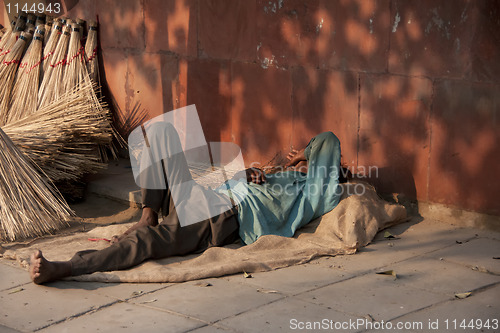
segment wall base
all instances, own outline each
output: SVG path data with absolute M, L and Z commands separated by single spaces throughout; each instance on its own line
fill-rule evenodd
M 427 219 L 433 219 L 442 222 L 465 227 L 471 227 L 496 231 L 500 231 L 500 216 L 497 216 L 485 214 L 453 208 L 440 204 L 423 202 L 419 202 L 418 209 L 421 216 Z

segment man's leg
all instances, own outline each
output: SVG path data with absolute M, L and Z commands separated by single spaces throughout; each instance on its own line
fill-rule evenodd
M 309 166 L 307 175 L 307 179 L 304 190 L 308 203 L 314 212 L 311 220 L 333 209 L 338 203 L 340 199 L 340 194 L 338 190 L 339 180 L 340 158 L 341 154 L 340 143 L 339 139 L 331 132 L 324 132 L 311 139 L 304 151 L 304 155 L 307 159 Z
M 123 240 L 100 251 L 85 251 L 77 253 L 70 261 L 72 265 L 72 275 L 88 274 L 97 271 L 105 271 L 126 269 L 139 264 L 148 259 L 157 259 L 203 251 L 209 247 L 225 245 L 236 240 L 238 232 L 238 224 L 234 211 L 229 211 L 213 218 L 183 227 L 176 223 L 160 224 L 154 227 L 148 226 L 137 230 L 126 236 Z
M 227 245 L 239 239 L 238 230 L 239 226 L 234 209 L 213 218 L 183 227 L 176 223 L 175 211 L 169 215 L 167 223 L 163 223 L 153 227 L 149 226 L 137 229 L 118 242 L 102 250 L 89 250 L 76 253 L 71 260 L 63 262 L 51 262 L 46 260 L 40 251 L 36 251 L 31 257 L 30 274 L 33 281 L 38 284 L 48 282 L 69 276 L 88 274 L 99 271 L 106 271 L 126 269 L 139 264 L 148 259 L 158 259 L 173 256 L 201 252 L 210 247 Z
M 167 123 L 156 123 L 149 128 L 147 134 L 147 144 L 142 156 L 145 160 L 141 163 L 148 163 L 150 158 L 157 162 L 142 171 L 140 178 L 141 184 L 146 185 L 142 189 L 143 212 L 140 221 L 126 231 L 123 235 L 117 236 L 113 236 L 112 243 L 118 242 L 127 235 L 141 227 L 152 226 L 158 225 L 158 215 L 161 209 L 163 216 L 169 215 L 169 205 L 171 198 L 171 194 L 169 190 L 168 184 L 180 183 L 188 181 L 192 179 L 186 159 L 182 152 L 182 148 L 178 134 L 173 126 Z M 151 189 L 146 186 L 154 182 L 157 188 L 160 183 L 165 187 L 161 188 Z M 170 170 L 175 170 L 169 172 L 169 180 L 165 179 L 165 169 Z

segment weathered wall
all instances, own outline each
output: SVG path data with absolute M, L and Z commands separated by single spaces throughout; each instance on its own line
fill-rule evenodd
M 130 116 L 137 108 L 146 110 L 148 118 L 195 102 L 209 141 L 234 141 L 242 147 L 248 162 L 267 162 L 278 152 L 303 145 L 316 133 L 327 130 L 335 131 L 342 143 L 343 159 L 346 164 L 361 171 L 377 165 L 379 177 L 372 171 L 373 182 L 384 192 L 404 192 L 422 201 L 439 203 L 499 216 L 500 128 L 498 117 L 500 98 L 500 2 L 488 0 L 359 0 L 355 1 L 333 0 L 198 0 L 73 0 L 74 7 L 67 15 L 87 19 L 99 17 L 105 77 L 120 114 Z

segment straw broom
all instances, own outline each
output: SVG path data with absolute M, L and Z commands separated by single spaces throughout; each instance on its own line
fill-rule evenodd
M 45 30 L 46 15 L 43 13 L 38 13 L 38 15 L 36 17 L 36 22 L 35 24 L 36 30 L 42 30 L 42 28 L 45 34 Z M 43 41 L 45 37 L 45 35 L 44 35 L 42 39 L 42 48 L 43 46 Z
M 33 13 L 29 13 L 28 15 L 27 13 L 27 19 L 26 24 L 28 25 L 32 25 L 33 27 L 36 23 L 36 15 L 32 14 Z
M 43 47 L 45 47 L 46 46 L 51 34 L 52 28 L 53 23 L 52 22 L 49 22 L 45 23 L 45 32 L 46 32 L 44 36 Z
M 79 27 L 80 36 L 81 40 L 80 41 L 82 46 L 84 47 L 85 43 L 86 35 L 85 36 L 85 31 L 86 21 L 82 19 L 78 18 L 75 22 Z
M 6 47 L 6 42 L 10 42 L 10 38 L 14 32 L 15 31 L 23 31 L 27 18 L 26 13 L 22 12 L 21 13 L 15 20 L 14 19 L 5 34 L 0 41 L 0 53 L 3 52 Z M 16 29 L 16 25 L 18 27 L 22 26 L 22 29 Z
M 94 91 L 93 85 L 87 84 L 78 86 L 47 106 L 40 109 L 34 114 L 7 125 L 3 128 L 17 146 L 38 165 L 42 168 L 49 178 L 54 181 L 65 180 L 76 180 L 84 174 L 96 172 L 105 166 L 95 154 L 95 145 L 109 145 L 113 138 L 110 124 L 107 118 L 106 109 L 102 108 L 102 113 L 98 113 L 88 101 L 87 95 Z
M 19 66 L 12 92 L 10 107 L 8 115 L 7 123 L 15 121 L 35 112 L 36 112 L 39 81 L 41 57 L 44 31 L 44 25 L 40 25 L 34 35 L 33 40 L 25 54 Z
M 75 23 L 79 25 L 81 29 L 85 29 L 84 28 L 86 21 L 82 19 L 78 18 L 79 19 L 76 19 Z M 83 35 L 83 30 L 81 30 L 81 31 Z
M 27 23 L 25 27 L 24 31 L 29 33 L 33 35 L 35 30 L 35 26 L 33 24 L 29 23 Z
M 10 35 L 8 39 L 6 39 L 1 51 L 0 52 L 0 65 L 1 63 L 8 53 L 10 53 L 12 49 L 17 41 L 20 35 L 24 30 L 25 26 L 25 17 L 21 16 L 16 20 L 16 23 L 13 31 Z
M 13 241 L 22 238 L 41 236 L 65 226 L 73 213 L 61 195 L 53 185 L 42 178 L 38 173 L 34 166 L 17 148 L 5 133 L 0 128 L 0 239 Z
M 33 37 L 28 33 L 23 32 L 11 50 L 6 56 L 0 65 L 0 126 L 5 124 L 8 118 L 8 109 L 10 100 L 10 96 L 16 73 L 20 59 L 24 51 L 27 41 Z
M 68 49 L 68 53 L 65 64 L 64 79 L 64 90 L 68 91 L 80 84 L 91 84 L 92 81 L 87 70 L 85 56 L 85 50 L 83 46 L 81 46 L 81 26 L 76 23 L 72 23 L 72 31 Z M 88 102 L 96 112 L 100 114 L 104 112 L 109 115 L 109 110 L 103 110 L 101 103 L 94 90 L 88 93 Z M 115 148 L 111 144 L 106 146 L 99 146 L 99 152 L 102 161 L 107 162 L 108 157 L 106 150 L 108 147 L 114 158 L 116 154 Z M 113 136 L 122 144 L 123 140 L 113 127 Z M 96 85 L 96 92 L 98 89 Z M 110 127 L 112 127 L 110 120 Z
M 63 33 L 60 35 L 58 43 L 53 55 L 50 60 L 50 64 L 44 74 L 42 82 L 39 89 L 38 98 L 38 107 L 42 107 L 47 105 L 52 101 L 57 100 L 63 92 L 63 81 L 64 65 L 66 61 L 66 57 L 70 36 L 70 32 L 71 28 L 67 25 L 63 29 Z
M 92 90 L 91 86 L 77 88 L 70 94 L 66 95 L 43 110 L 39 110 L 36 114 L 4 127 L 5 131 L 11 136 L 12 140 L 36 162 L 53 181 L 69 179 L 75 180 L 85 173 L 94 172 L 103 167 L 95 154 L 95 144 L 109 144 L 112 138 L 105 116 L 96 117 L 95 111 L 90 109 L 85 97 L 81 95 L 79 91 Z
M 85 47 L 81 44 L 82 31 L 83 29 L 80 23 L 72 23 L 72 30 L 69 44 L 67 57 L 65 62 L 64 81 L 65 82 L 64 89 L 67 91 L 72 89 L 79 84 L 92 84 L 87 68 L 85 56 Z M 98 97 L 94 94 L 89 94 L 89 103 L 95 104 L 95 107 L 99 109 L 101 108 L 98 102 Z M 83 23 L 83 20 L 77 20 Z
M 35 26 L 31 24 L 27 24 L 24 31 L 25 33 L 29 33 L 31 36 L 31 38 L 30 39 L 26 41 L 25 50 L 27 50 L 31 44 L 32 38 L 36 29 L 35 30 Z
M 80 25 L 76 23 L 72 23 L 71 28 L 71 35 L 68 48 L 67 57 L 65 62 L 64 71 L 64 79 L 63 77 L 64 85 L 63 91 L 72 90 L 78 84 L 85 81 L 88 75 L 85 65 L 84 58 L 84 54 L 85 50 L 83 46 L 81 46 L 81 29 Z
M 87 67 L 89 74 L 91 78 L 94 82 L 99 83 L 98 59 L 97 58 L 97 41 L 98 43 L 97 34 L 97 29 L 98 25 L 96 21 L 89 21 L 89 25 L 86 43 L 85 46 L 85 52 L 87 60 Z
M 14 19 L 8 27 L 5 27 L 1 30 L 3 30 L 3 33 L 0 40 L 0 51 L 1 53 L 7 41 L 8 40 L 9 40 L 15 26 L 16 21 Z
M 46 15 L 44 13 L 40 13 L 36 16 L 36 20 L 35 27 L 40 27 L 38 26 L 42 25 L 44 26 L 46 22 Z
M 0 52 L 0 63 L 3 62 L 4 58 L 10 53 L 15 44 L 19 38 L 20 34 L 24 31 L 24 25 L 22 29 L 20 26 L 16 26 L 13 31 L 8 38 L 9 39 L 6 38 L 5 42 L 6 42 L 1 51 Z
M 29 33 L 32 35 L 34 34 L 36 21 L 36 17 L 35 15 L 30 13 L 30 14 L 27 15 L 27 19 L 24 31 Z M 29 41 L 28 39 L 26 46 L 26 50 L 28 48 L 31 42 L 31 37 Z
M 63 26 L 59 19 L 55 19 L 47 41 L 45 46 L 44 44 L 42 63 L 41 74 L 40 73 L 41 78 L 43 77 L 45 72 L 47 71 L 50 64 L 51 58 L 53 55 L 56 47 L 58 43 L 60 37 L 62 33 L 62 28 Z M 47 36 L 47 29 L 46 34 Z

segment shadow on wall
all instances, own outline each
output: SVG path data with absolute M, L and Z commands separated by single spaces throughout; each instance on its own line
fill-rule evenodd
M 266 163 L 279 151 L 284 154 L 292 147 L 302 147 L 314 134 L 331 129 L 342 141 L 343 163 L 356 171 L 376 165 L 381 171 L 373 181 L 381 192 L 397 192 L 426 201 L 436 202 L 498 215 L 500 208 L 495 200 L 500 194 L 499 182 L 484 180 L 484 176 L 500 174 L 499 127 L 497 113 L 499 103 L 500 51 L 500 3 L 496 1 L 400 0 L 310 1 L 288 0 L 225 1 L 221 0 L 123 0 L 118 7 L 114 0 L 81 0 L 67 15 L 89 19 L 99 14 L 101 41 L 106 80 L 121 115 L 130 115 L 138 103 L 146 110 L 149 118 L 185 105 L 196 104 L 208 141 L 234 141 L 242 147 L 248 164 L 253 162 Z

